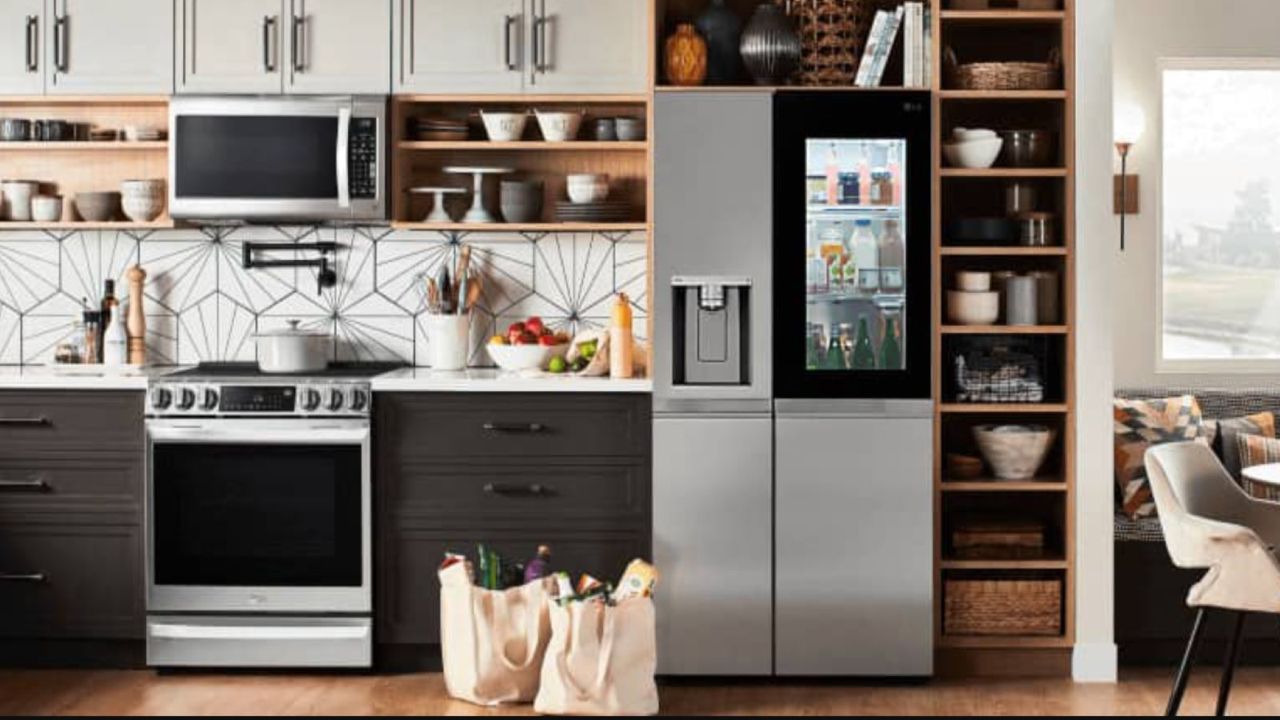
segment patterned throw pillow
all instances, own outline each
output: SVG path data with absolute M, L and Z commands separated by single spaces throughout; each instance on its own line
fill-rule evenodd
M 1115 400 L 1113 409 L 1114 421 L 1114 475 L 1120 493 L 1123 512 L 1133 519 L 1155 515 L 1155 506 L 1148 483 L 1144 460 L 1145 452 L 1149 447 L 1169 442 L 1196 441 L 1207 442 L 1206 430 L 1199 405 L 1194 396 L 1186 395 L 1172 398 L 1141 400 Z
M 1235 437 L 1239 460 L 1244 468 L 1267 464 L 1280 463 L 1280 440 L 1260 435 L 1240 434 Z M 1256 482 L 1242 476 L 1241 485 L 1245 492 L 1256 498 L 1280 502 L 1280 489 L 1272 485 Z
M 1270 412 L 1262 412 L 1256 414 L 1222 420 L 1210 420 L 1205 422 L 1213 449 L 1225 467 L 1237 481 L 1241 480 L 1241 471 L 1243 467 L 1237 437 L 1243 434 L 1256 435 L 1268 438 L 1276 438 L 1275 416 Z

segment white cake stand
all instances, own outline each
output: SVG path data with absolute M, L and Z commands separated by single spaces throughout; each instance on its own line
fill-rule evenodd
M 454 221 L 448 214 L 444 205 L 445 195 L 458 194 L 465 194 L 469 191 L 465 188 L 451 187 L 426 186 L 410 188 L 409 193 L 414 194 L 429 194 L 434 196 L 433 208 L 423 221 L 429 223 L 449 223 Z
M 484 224 L 497 222 L 496 218 L 484 208 L 483 193 L 484 176 L 489 175 L 502 175 L 515 173 L 513 168 L 457 166 L 443 168 L 444 173 L 455 174 L 469 174 L 474 176 L 473 204 L 463 219 L 464 223 Z

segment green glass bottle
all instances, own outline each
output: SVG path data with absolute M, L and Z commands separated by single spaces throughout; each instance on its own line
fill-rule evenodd
M 864 314 L 859 320 L 858 332 L 853 352 L 852 367 L 856 370 L 872 370 L 876 368 L 876 362 L 875 353 L 869 335 L 867 318 Z
M 840 332 L 838 326 L 833 325 L 825 357 L 822 366 L 826 370 L 843 370 L 847 369 L 845 358 L 845 354 Z
M 898 341 L 895 319 L 892 315 L 886 318 L 885 332 L 880 351 L 880 365 L 881 369 L 898 370 L 904 369 L 900 342 Z

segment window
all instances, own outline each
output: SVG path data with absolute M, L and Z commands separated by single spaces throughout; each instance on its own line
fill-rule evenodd
M 1280 227 L 1277 216 L 1280 203 L 1280 60 L 1198 60 L 1165 62 L 1162 68 L 1163 89 L 1160 316 L 1162 324 L 1159 351 L 1163 370 L 1242 371 L 1280 369 Z

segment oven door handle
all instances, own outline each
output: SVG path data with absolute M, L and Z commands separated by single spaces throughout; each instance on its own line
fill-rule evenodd
M 338 206 L 345 209 L 351 206 L 349 177 L 350 149 L 350 132 L 352 112 L 352 107 L 344 106 L 338 110 L 338 124 L 336 158 L 337 166 Z
M 232 626 L 202 626 L 182 624 L 156 623 L 149 626 L 149 632 L 152 637 L 165 639 L 204 640 L 346 640 L 356 640 L 368 637 L 370 630 L 368 626 L 323 626 L 319 627 L 299 626 L 256 626 L 252 625 Z
M 153 443 L 164 444 L 219 444 L 228 443 L 251 444 L 280 444 L 303 445 L 360 444 L 368 441 L 370 437 L 370 428 L 341 428 L 308 426 L 294 430 L 273 429 L 269 430 L 249 428 L 239 429 L 229 429 L 204 426 L 149 426 L 148 433 Z

